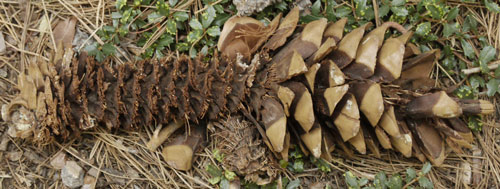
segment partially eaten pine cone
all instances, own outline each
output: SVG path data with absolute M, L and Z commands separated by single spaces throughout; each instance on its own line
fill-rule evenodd
M 280 14 L 267 26 L 250 17 L 233 17 L 225 23 L 218 45 L 221 56 L 216 55 L 207 62 L 202 56 L 192 59 L 185 55 L 170 54 L 160 60 L 145 60 L 117 65 L 113 65 L 108 61 L 100 63 L 82 53 L 75 59 L 70 49 L 62 50 L 49 62 L 32 63 L 18 78 L 19 94 L 7 105 L 2 108 L 2 118 L 11 123 L 11 130 L 19 136 L 41 142 L 48 142 L 56 137 L 64 139 L 83 130 L 103 125 L 108 128 L 135 128 L 152 124 L 169 124 L 171 128 L 155 137 L 165 138 L 187 121 L 196 123 L 219 119 L 221 115 L 241 112 L 266 129 L 262 134 L 271 149 L 286 159 L 291 137 L 299 138 L 299 146 L 312 155 L 329 160 L 336 144 L 348 155 L 352 154 L 351 146 L 359 153 L 365 154 L 367 148 L 376 155 L 380 156 L 379 147 L 397 150 L 407 157 L 416 157 L 423 161 L 427 159 L 439 166 L 445 158 L 445 142 L 454 151 L 460 153 L 463 147 L 470 148 L 473 141 L 472 133 L 460 117 L 464 114 L 491 114 L 494 108 L 490 102 L 479 100 L 460 100 L 429 84 L 429 75 L 438 57 L 439 51 L 420 52 L 410 44 L 406 44 L 412 34 L 397 24 L 388 22 L 368 32 L 371 23 L 363 25 L 344 35 L 345 18 L 331 24 L 324 19 L 313 21 L 297 29 L 299 12 L 295 7 L 283 20 Z M 190 168 L 195 149 L 203 139 L 203 126 L 195 126 L 188 136 L 177 137 L 163 149 L 165 160 L 174 168 L 185 170 Z M 383 38 L 389 28 L 394 28 L 403 33 L 399 37 Z M 147 144 L 154 150 L 160 144 Z

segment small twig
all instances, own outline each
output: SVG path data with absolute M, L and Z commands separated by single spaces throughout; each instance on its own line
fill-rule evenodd
M 480 67 L 474 67 L 476 68 L 471 68 L 462 70 L 463 73 L 467 75 L 474 74 L 474 73 L 478 73 L 482 70 L 481 69 Z M 500 60 L 498 60 L 493 62 L 487 66 L 490 70 L 497 69 L 500 63 Z
M 208 7 L 209 6 L 205 6 L 205 7 L 195 12 L 195 15 L 207 9 Z M 217 4 L 221 2 L 223 0 L 219 0 L 215 2 L 211 4 L 210 5 L 212 6 Z
M 380 25 L 379 11 L 379 7 L 376 0 L 372 0 L 373 7 L 375 16 L 376 26 L 379 27 Z
M 399 24 L 400 23 L 389 21 L 391 22 L 386 22 L 383 24 L 381 25 L 387 25 L 389 27 L 393 28 L 397 30 L 403 34 L 407 33 L 408 32 L 406 28 L 403 28 L 405 27 Z

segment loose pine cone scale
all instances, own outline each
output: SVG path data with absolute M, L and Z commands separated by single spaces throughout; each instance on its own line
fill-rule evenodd
M 224 27 L 217 45 L 223 56 L 214 55 L 207 63 L 202 56 L 192 59 L 186 56 L 170 54 L 160 60 L 146 60 L 115 65 L 107 61 L 100 63 L 82 53 L 77 58 L 67 59 L 73 56 L 71 49 L 61 50 L 51 62 L 30 63 L 27 71 L 20 74 L 18 82 L 20 93 L 12 102 L 2 108 L 2 117 L 12 125 L 10 129 L 24 138 L 33 137 L 34 141 L 46 142 L 56 137 L 63 139 L 87 129 L 102 125 L 110 129 L 121 128 L 131 129 L 155 123 L 165 125 L 170 123 L 190 121 L 195 125 L 246 109 L 263 125 L 272 150 L 286 159 L 291 138 L 297 138 L 301 147 L 313 156 L 329 160 L 337 144 L 348 157 L 353 155 L 351 148 L 364 155 L 368 150 L 380 157 L 379 143 L 384 149 L 398 150 L 406 157 L 414 156 L 423 161 L 427 159 L 439 166 L 445 158 L 445 142 L 456 152 L 461 152 L 462 147 L 470 147 L 473 141 L 471 132 L 459 117 L 463 114 L 489 114 L 493 112 L 493 105 L 486 101 L 466 101 L 453 98 L 443 91 L 424 86 L 440 51 L 421 53 L 410 45 L 405 44 L 412 35 L 394 23 L 387 23 L 368 32 L 371 22 L 343 35 L 346 18 L 329 24 L 324 18 L 303 25 L 301 32 L 292 35 L 296 30 L 298 19 L 298 9 L 293 9 L 285 18 L 278 17 L 267 27 L 250 17 L 232 17 Z M 197 128 L 194 132 L 175 140 L 164 148 L 163 155 L 168 164 L 177 169 L 186 170 L 190 168 L 194 152 L 203 140 L 202 129 Z M 385 33 L 392 27 L 404 33 L 397 37 L 384 39 Z M 174 131 L 169 131 L 155 139 L 160 143 Z M 150 149 L 155 149 L 159 144 L 155 144 Z

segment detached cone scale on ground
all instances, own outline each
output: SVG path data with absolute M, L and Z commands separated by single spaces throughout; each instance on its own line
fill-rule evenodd
M 247 118 L 256 120 L 255 125 L 263 129 L 262 136 L 272 151 L 285 158 L 291 141 L 297 141 L 309 154 L 318 158 L 331 159 L 331 153 L 341 150 L 348 154 L 355 153 L 380 155 L 379 148 L 396 150 L 406 157 L 415 157 L 422 161 L 428 160 L 438 167 L 446 157 L 445 148 L 449 147 L 459 154 L 463 148 L 471 148 L 472 134 L 460 117 L 465 114 L 490 114 L 495 111 L 491 102 L 480 100 L 460 100 L 440 89 L 424 85 L 438 57 L 439 50 L 422 53 L 406 50 L 412 33 L 396 23 L 388 22 L 373 28 L 371 22 L 360 26 L 348 33 L 344 33 L 346 18 L 330 23 L 324 18 L 299 26 L 299 11 L 296 7 L 283 17 L 279 15 L 267 26 L 250 17 L 232 17 L 225 24 L 218 43 L 219 52 L 207 61 L 201 55 L 194 59 L 173 52 L 164 58 L 138 61 L 117 65 L 107 61 L 97 62 L 83 51 L 74 58 L 72 49 L 59 45 L 59 51 L 49 61 L 31 62 L 26 70 L 18 75 L 18 94 L 10 103 L 2 107 L 2 118 L 9 122 L 9 128 L 16 136 L 46 144 L 55 139 L 65 140 L 83 131 L 97 127 L 133 129 L 154 123 L 165 125 L 163 129 L 156 132 L 147 146 L 151 150 L 156 150 L 174 131 L 183 126 L 189 127 L 184 134 L 165 144 L 162 152 L 164 159 L 171 167 L 181 170 L 190 170 L 195 153 L 205 139 L 205 128 L 208 122 L 230 114 L 244 114 Z M 396 30 L 401 34 L 384 39 L 387 30 Z M 334 149 L 337 144 L 342 149 Z

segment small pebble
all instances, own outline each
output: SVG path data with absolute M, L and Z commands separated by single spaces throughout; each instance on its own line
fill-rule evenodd
M 94 183 L 96 182 L 96 178 L 92 176 L 88 175 L 87 174 L 84 178 L 84 185 L 80 188 L 83 189 L 93 189 L 95 188 Z
M 10 161 L 19 161 L 23 154 L 23 152 L 21 151 L 15 151 L 11 152 L 8 152 L 7 156 Z
M 4 69 L 6 68 L 1 68 L 0 71 L 0 77 L 7 78 L 8 74 L 6 70 Z
M 87 172 L 90 176 L 97 177 L 98 175 L 98 170 L 94 168 L 92 168 Z
M 84 172 L 82 168 L 74 161 L 67 161 L 61 172 L 61 176 L 63 184 L 68 187 L 71 188 L 76 188 L 82 186 L 84 183 Z
M 63 169 L 66 163 L 66 154 L 62 152 L 61 152 L 57 154 L 56 155 L 52 160 L 51 159 L 50 165 L 54 167 L 54 168 L 58 170 Z
M 5 41 L 3 35 L 3 33 L 0 33 L 0 54 L 5 52 L 6 50 L 6 46 Z

